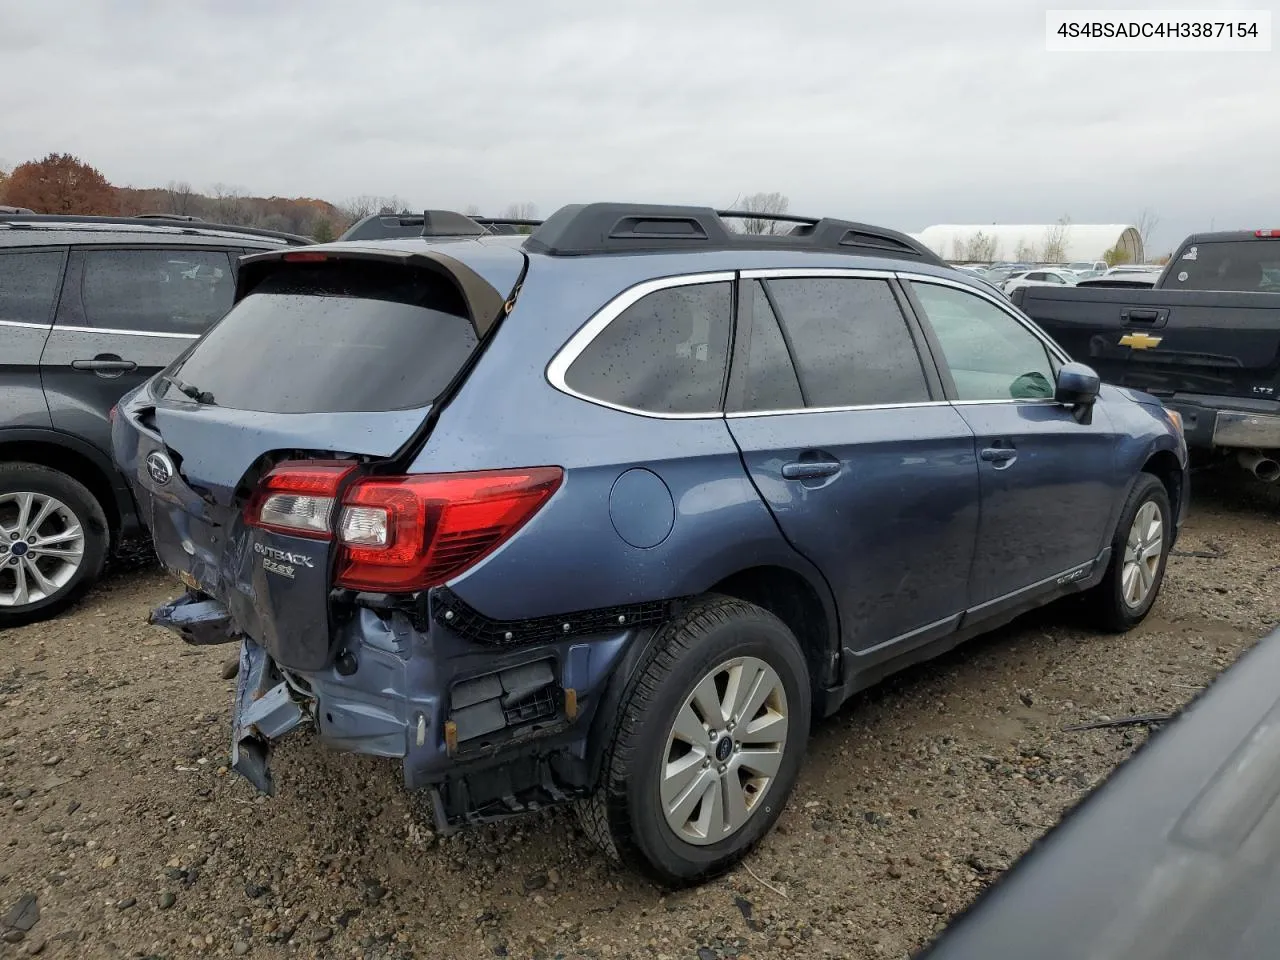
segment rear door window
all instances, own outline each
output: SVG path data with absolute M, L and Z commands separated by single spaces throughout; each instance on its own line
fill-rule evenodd
M 930 397 L 922 362 L 904 316 L 887 281 L 877 279 L 797 278 L 766 281 L 794 357 L 801 389 L 808 407 L 843 407 L 928 401 Z
M 566 387 L 585 397 L 636 411 L 660 414 L 691 414 L 720 412 L 728 358 L 732 308 L 732 290 L 729 281 L 675 286 L 650 293 L 623 311 L 602 330 L 569 366 L 564 377 Z
M 433 273 L 390 264 L 350 261 L 321 264 L 290 264 L 267 276 L 202 339 L 173 373 L 186 384 L 211 395 L 217 405 L 273 413 L 364 412 L 419 408 L 433 403 L 460 372 L 478 342 L 461 295 L 449 281 Z M 161 395 L 181 398 L 171 384 L 161 385 Z
M 63 249 L 33 252 L 0 252 L 0 321 L 48 325 L 50 321 L 66 254 Z
M 108 330 L 116 329 L 143 333 L 200 335 L 230 308 L 235 290 L 229 256 L 223 251 L 148 248 L 135 250 L 88 250 L 74 255 L 69 291 L 59 315 L 59 323 Z
M 750 335 L 739 339 L 739 350 L 735 351 L 734 365 L 741 380 L 741 391 L 733 408 L 738 411 L 771 411 L 794 410 L 804 407 L 803 396 L 790 352 L 761 281 L 753 280 L 746 287 L 751 302 L 742 304 L 739 314 L 739 326 L 743 324 L 745 317 L 750 316 Z

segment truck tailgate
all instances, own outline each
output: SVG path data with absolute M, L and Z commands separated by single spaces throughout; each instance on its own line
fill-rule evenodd
M 1280 364 L 1280 294 L 1245 292 L 1028 287 L 1015 292 L 1014 301 L 1075 359 L 1093 366 L 1105 381 L 1165 396 L 1183 392 L 1255 398 L 1277 397 Z

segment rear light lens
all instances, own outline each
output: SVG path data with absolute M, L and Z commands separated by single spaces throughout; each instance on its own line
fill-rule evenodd
M 355 469 L 355 463 L 339 461 L 289 461 L 276 466 L 262 480 L 246 508 L 245 521 L 250 525 L 280 533 L 317 539 L 332 539 L 331 519 L 343 482 Z
M 1255 237 L 1260 238 L 1280 238 L 1280 229 L 1261 229 L 1255 231 Z
M 281 258 L 286 262 L 320 262 L 324 261 L 328 258 L 326 254 L 315 252 L 297 252 L 295 253 L 286 253 Z
M 356 590 L 391 593 L 421 590 L 444 583 L 493 552 L 529 521 L 559 488 L 564 474 L 558 466 L 524 469 L 363 479 L 352 485 L 345 495 L 338 525 L 339 555 L 335 581 L 338 586 Z

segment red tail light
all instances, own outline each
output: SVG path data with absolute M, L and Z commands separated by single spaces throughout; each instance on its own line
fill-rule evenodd
M 246 508 L 245 520 L 250 525 L 290 535 L 319 539 L 332 539 L 331 516 L 344 479 L 355 469 L 356 465 L 348 461 L 288 461 L 278 465 L 265 475 Z
M 447 581 L 494 551 L 532 518 L 561 485 L 563 473 L 559 466 L 524 469 L 366 479 L 355 482 L 345 496 L 337 533 L 341 545 L 335 579 L 337 585 L 351 589 L 391 593 L 425 589 Z
M 324 253 L 312 252 L 298 252 L 296 253 L 287 253 L 282 256 L 282 260 L 286 262 L 322 262 L 329 258 Z
M 1255 237 L 1260 238 L 1280 238 L 1280 229 L 1260 229 L 1255 231 Z

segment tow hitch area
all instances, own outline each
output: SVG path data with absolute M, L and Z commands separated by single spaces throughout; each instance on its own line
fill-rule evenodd
M 247 638 L 241 644 L 240 663 L 234 707 L 231 753 L 233 769 L 266 795 L 274 795 L 274 783 L 269 769 L 270 741 L 292 730 L 306 718 L 302 705 L 277 672 L 263 648 Z

